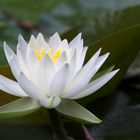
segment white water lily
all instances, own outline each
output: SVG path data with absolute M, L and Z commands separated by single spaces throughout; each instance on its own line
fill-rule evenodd
M 6 43 L 4 43 L 4 51 L 12 72 L 14 76 L 17 81 L 11 80 L 1 75 L 0 76 L 0 89 L 12 95 L 23 97 L 29 97 L 39 102 L 40 106 L 43 106 L 47 108 L 54 108 L 58 106 L 63 98 L 70 99 L 77 99 L 85 97 L 91 94 L 96 91 L 109 81 L 119 70 L 115 70 L 107 73 L 95 80 L 91 81 L 91 79 L 96 73 L 108 57 L 109 53 L 103 55 L 99 57 L 101 50 L 100 48 L 84 66 L 84 59 L 88 48 L 83 46 L 83 39 L 81 39 L 81 33 L 79 34 L 68 44 L 67 39 L 61 40 L 57 32 L 47 41 L 46 41 L 40 32 L 36 38 L 32 35 L 28 44 L 25 41 L 21 35 L 19 36 L 16 54 L 14 53 Z

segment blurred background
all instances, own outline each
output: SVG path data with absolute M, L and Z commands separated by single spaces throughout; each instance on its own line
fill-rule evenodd
M 105 94 L 99 96 L 96 94 L 90 101 L 86 98 L 86 107 L 100 118 L 103 119 L 103 123 L 96 126 L 86 125 L 90 134 L 94 139 L 89 139 L 84 135 L 85 131 L 75 122 L 71 125 L 67 122 L 65 125 L 69 135 L 73 136 L 77 140 L 100 140 L 140 140 L 140 54 L 138 53 L 140 48 L 140 30 L 139 26 L 140 22 L 140 0 L 39 0 L 0 0 L 0 72 L 6 76 L 11 77 L 11 73 L 7 65 L 3 50 L 3 42 L 6 41 L 15 51 L 18 35 L 22 34 L 25 38 L 27 42 L 31 34 L 37 35 L 40 31 L 47 37 L 58 31 L 64 39 L 66 37 L 70 40 L 80 32 L 82 32 L 85 41 L 85 45 L 92 46 L 100 46 L 99 44 L 103 45 L 103 50 L 113 52 L 105 67 L 109 66 L 111 64 L 116 64 L 117 68 L 123 69 L 121 74 L 113 81 L 118 81 L 112 87 L 113 80 L 107 85 L 108 89 Z M 0 120 L 0 134 L 2 140 L 7 140 L 11 139 L 24 140 L 32 139 L 35 140 L 52 140 L 53 135 L 47 120 L 43 115 L 44 111 L 40 111 L 22 118 L 4 120 Z M 14 99 L 14 98 L 1 92 L 0 101 L 1 105 Z M 88 57 L 91 57 L 90 53 L 94 53 L 96 49 L 90 52 Z M 107 45 L 113 46 L 107 49 Z

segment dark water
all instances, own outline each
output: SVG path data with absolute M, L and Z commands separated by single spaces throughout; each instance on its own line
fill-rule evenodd
M 92 133 L 97 140 L 140 140 L 140 90 L 137 88 L 135 88 L 126 81 L 125 80 L 125 84 L 121 85 L 124 87 L 120 87 L 119 91 L 118 91 L 111 96 L 110 97 L 106 97 L 97 101 L 95 101 L 99 103 L 95 103 L 97 108 L 98 105 L 100 111 L 97 112 L 104 111 L 99 115 L 102 116 L 104 121 L 101 125 L 91 127 L 91 129 Z

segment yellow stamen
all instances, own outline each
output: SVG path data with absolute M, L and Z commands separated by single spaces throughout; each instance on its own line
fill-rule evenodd
M 36 49 L 35 48 L 34 52 L 36 56 L 38 59 L 39 60 L 41 60 L 41 56 L 38 50 Z
M 34 51 L 35 54 L 38 59 L 39 60 L 43 60 L 41 59 L 45 56 L 46 52 L 44 48 L 41 48 L 41 49 L 40 53 L 36 48 Z
M 52 51 L 50 48 L 47 52 L 49 56 L 53 61 L 54 62 L 55 62 L 60 58 L 61 50 L 62 49 L 58 49 L 53 56 Z M 46 54 L 46 50 L 43 48 L 42 47 L 40 51 L 36 49 L 34 51 L 35 54 L 38 59 L 38 60 L 42 60 L 42 59 L 45 55 Z
M 50 49 L 49 48 L 48 53 L 49 56 L 52 60 L 52 50 Z
M 44 57 L 46 53 L 45 49 L 43 48 L 41 48 L 41 56 Z
M 53 58 L 54 63 L 55 62 L 60 58 L 61 50 L 62 49 L 58 49 L 54 55 Z

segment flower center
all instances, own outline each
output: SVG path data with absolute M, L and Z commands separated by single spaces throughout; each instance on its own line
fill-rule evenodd
M 51 58 L 53 62 L 56 62 L 60 57 L 61 53 L 61 49 L 60 48 L 58 49 L 57 50 L 53 56 L 52 51 L 51 47 L 48 51 L 47 51 L 43 48 L 41 48 L 40 51 L 36 49 L 35 48 L 34 52 L 39 61 L 42 60 L 46 53 L 47 52 L 50 58 Z

